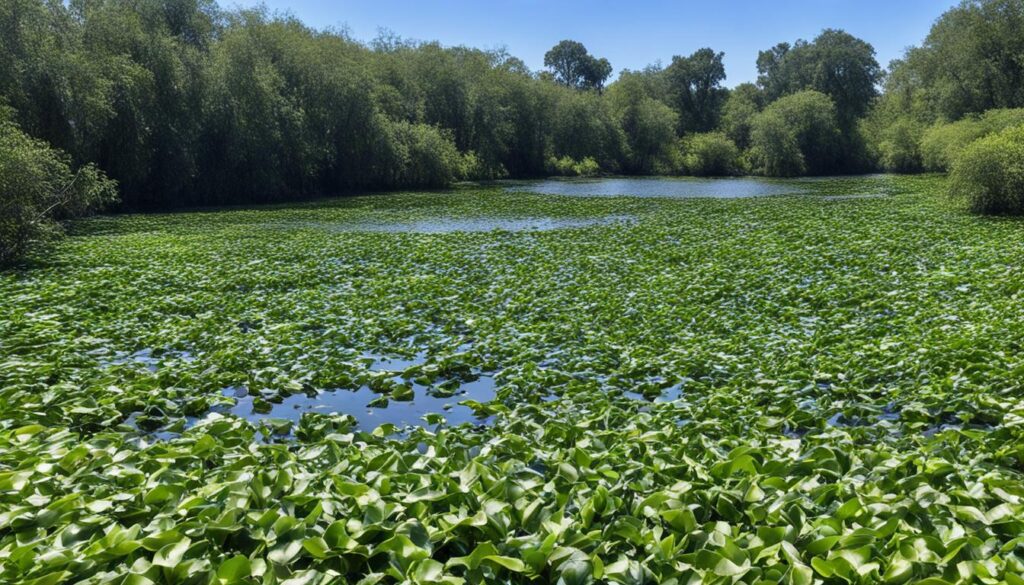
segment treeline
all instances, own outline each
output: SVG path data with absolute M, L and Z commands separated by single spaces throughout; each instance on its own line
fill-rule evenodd
M 975 140 L 1020 124 L 1024 92 L 1024 0 L 967 0 L 941 17 L 923 44 L 883 71 L 870 44 L 839 30 L 826 30 L 813 40 L 780 43 L 758 55 L 758 81 L 727 89 L 722 53 L 706 48 L 639 71 L 624 71 L 609 85 L 613 65 L 572 40 L 559 43 L 545 56 L 546 71 L 534 72 L 508 53 L 409 41 L 384 35 L 368 44 L 350 39 L 344 31 L 310 29 L 294 18 L 260 10 L 223 10 L 210 0 L 6 0 L 0 4 L 0 104 L 4 109 L 3 132 L 24 134 L 51 146 L 70 171 L 86 167 L 117 182 L 123 208 L 150 208 L 274 201 L 359 190 L 443 186 L 460 179 L 522 178 L 554 174 L 762 174 L 771 176 L 950 169 L 959 151 Z M 0 183 L 0 197 L 12 198 Z
M 509 54 L 384 37 L 363 45 L 340 31 L 310 29 L 295 19 L 258 10 L 224 11 L 208 0 L 7 0 L 0 7 L 0 95 L 22 131 L 69 154 L 75 165 L 94 164 L 118 183 L 123 207 L 150 208 L 280 200 L 356 190 L 443 186 L 456 180 L 603 173 L 716 174 L 746 172 L 782 175 L 867 171 L 873 165 L 855 131 L 857 120 L 870 108 L 882 72 L 869 45 L 841 31 L 826 31 L 814 41 L 778 45 L 759 57 L 759 83 L 726 90 L 723 54 L 707 49 L 674 58 L 668 66 L 625 72 L 610 87 L 611 63 L 566 40 L 547 53 L 545 72 L 533 72 Z
M 966 201 L 975 212 L 1024 214 L 1024 0 L 966 0 L 937 19 L 925 41 L 891 64 L 882 93 L 862 124 L 864 134 L 873 138 L 868 142 L 881 169 L 895 172 L 951 172 L 951 191 Z

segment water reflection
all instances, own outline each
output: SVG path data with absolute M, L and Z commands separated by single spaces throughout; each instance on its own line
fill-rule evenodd
M 544 217 L 522 218 L 490 218 L 486 217 L 468 218 L 440 217 L 408 221 L 398 220 L 391 221 L 377 220 L 346 223 L 308 222 L 283 222 L 268 224 L 266 227 L 284 229 L 318 229 L 341 232 L 406 233 L 434 234 L 460 232 L 525 231 L 547 231 L 560 229 L 590 227 L 590 226 L 633 222 L 634 217 L 617 215 L 597 218 L 566 218 Z
M 540 194 L 601 197 L 625 196 L 683 198 L 738 198 L 805 193 L 806 189 L 791 183 L 758 178 L 745 177 L 739 178 L 704 179 L 694 178 L 619 178 L 597 179 L 553 179 L 508 187 L 509 191 L 526 191 Z
M 412 383 L 414 397 L 407 401 L 387 400 L 385 395 L 378 394 L 365 386 L 355 390 L 336 389 L 309 394 L 301 393 L 286 397 L 280 403 L 272 404 L 268 413 L 255 408 L 254 397 L 243 389 L 231 388 L 225 390 L 225 395 L 236 397 L 235 405 L 224 412 L 248 419 L 255 423 L 269 419 L 289 420 L 297 424 L 303 413 L 348 414 L 355 418 L 361 430 L 369 431 L 382 424 L 390 423 L 400 428 L 408 426 L 429 426 L 423 416 L 430 414 L 441 414 L 449 425 L 484 422 L 487 416 L 478 416 L 472 408 L 457 403 L 470 399 L 484 404 L 493 399 L 495 394 L 495 380 L 489 376 L 481 376 L 474 381 L 462 383 L 457 391 L 451 396 L 437 396 L 430 387 Z

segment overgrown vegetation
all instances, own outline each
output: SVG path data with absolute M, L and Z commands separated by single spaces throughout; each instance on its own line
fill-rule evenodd
M 739 150 L 735 143 L 724 134 L 719 132 L 713 132 L 702 134 L 694 134 L 687 137 L 684 141 L 682 149 L 684 153 L 684 167 L 687 174 L 698 176 L 723 176 L 739 174 L 741 167 Z
M 99 218 L 73 224 L 76 235 L 30 271 L 0 276 L 0 582 L 161 583 L 690 583 L 1017 583 L 1024 572 L 1021 377 L 1023 249 L 1020 222 L 978 220 L 945 203 L 943 178 L 885 178 L 792 183 L 806 195 L 729 201 L 554 197 L 495 189 L 353 198 L 298 207 Z M 356 426 L 346 413 L 308 412 L 296 423 L 266 419 L 260 409 L 289 395 L 371 388 L 380 405 L 433 393 L 459 403 L 458 390 L 486 372 L 497 380 L 495 400 L 467 404 L 489 420 L 451 429 L 432 416 L 422 429 Z M 364 221 L 481 218 L 600 218 L 621 213 L 636 221 L 550 231 L 428 234 L 353 232 Z M 420 358 L 394 371 L 372 369 L 366 353 Z M 258 398 L 243 418 L 231 413 L 241 387 Z M 883 198 L 839 199 L 869 192 Z
M 337 31 L 314 31 L 293 18 L 255 10 L 224 11 L 210 0 L 162 0 L 49 3 L 42 0 L 13 0 L 0 7 L 0 95 L 15 111 L 15 121 L 24 132 L 70 154 L 73 166 L 93 165 L 118 182 L 124 207 L 141 208 L 275 201 L 358 190 L 444 185 L 460 179 L 525 178 L 551 173 L 706 174 L 756 173 L 782 176 L 863 172 L 882 168 L 899 172 L 948 171 L 958 153 L 973 140 L 1021 123 L 1023 54 L 1017 33 L 1024 18 L 1023 0 L 969 0 L 940 17 L 924 43 L 890 66 L 881 96 L 876 89 L 884 74 L 869 44 L 840 30 L 827 29 L 811 41 L 783 42 L 759 54 L 757 83 L 725 89 L 724 55 L 707 47 L 640 71 L 622 71 L 610 86 L 611 64 L 574 40 L 561 41 L 545 55 L 546 72 L 534 72 L 508 53 L 409 41 L 385 35 L 365 45 Z M 739 150 L 734 164 L 731 149 L 715 133 L 723 133 Z M 784 125 L 781 115 L 795 115 L 798 127 Z
M 438 186 L 461 179 L 522 178 L 550 173 L 553 161 L 596 161 L 600 172 L 636 174 L 696 172 L 730 173 L 744 170 L 730 163 L 707 166 L 680 150 L 683 142 L 722 147 L 696 135 L 723 130 L 741 151 L 749 146 L 750 119 L 775 100 L 807 90 L 817 90 L 835 103 L 837 132 L 870 107 L 879 70 L 871 46 L 840 31 L 826 31 L 813 41 L 779 45 L 759 61 L 761 80 L 744 93 L 751 101 L 741 102 L 725 86 L 723 54 L 707 48 L 672 58 L 669 66 L 624 73 L 607 88 L 613 66 L 576 41 L 562 41 L 545 55 L 545 72 L 530 72 L 520 60 L 503 52 L 409 41 L 385 35 L 365 45 L 337 31 L 313 30 L 292 18 L 256 10 L 223 10 L 209 0 L 160 0 L 53 3 L 42 0 L 12 0 L 0 6 L 0 96 L 16 111 L 16 121 L 25 132 L 71 154 L 75 165 L 94 163 L 119 184 L 125 209 L 277 201 L 356 190 Z M 805 172 L 846 172 L 868 168 L 844 152 L 826 167 L 809 160 Z M 824 72 L 850 71 L 841 83 Z
M 954 183 L 958 194 L 970 194 L 970 205 L 975 211 L 997 210 L 1010 213 L 1011 207 L 993 207 L 977 198 L 978 194 L 991 192 L 991 183 L 967 185 L 968 177 L 982 178 L 977 154 L 999 141 L 995 139 L 976 149 L 968 161 L 958 162 L 974 142 L 1007 129 L 1024 125 L 1024 53 L 1020 32 L 1024 24 L 1024 3 L 1020 0 L 966 0 L 939 18 L 920 47 L 911 48 L 904 58 L 893 63 L 885 82 L 885 92 L 863 124 L 864 134 L 869 137 L 869 149 L 874 152 L 883 168 L 893 171 L 947 171 L 959 165 L 964 169 Z M 1004 191 L 996 199 L 1006 202 L 1021 195 Z M 989 170 L 1004 166 L 1005 159 L 990 160 Z
M 955 161 L 951 175 L 952 192 L 968 202 L 972 210 L 980 213 L 1024 215 L 1024 126 L 1019 126 L 977 141 L 969 145 Z
M 33 247 L 51 240 L 61 232 L 59 221 L 93 212 L 116 200 L 115 185 L 91 164 L 73 170 L 68 156 L 51 148 L 44 142 L 30 138 L 20 131 L 10 119 L 10 111 L 0 105 L 0 267 L 19 259 Z

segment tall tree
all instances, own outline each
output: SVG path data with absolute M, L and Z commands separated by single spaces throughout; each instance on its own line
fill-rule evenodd
M 564 85 L 579 89 L 594 89 L 601 90 L 612 72 L 612 66 L 606 58 L 596 58 L 589 53 L 582 43 L 570 40 L 562 40 L 545 54 L 544 63 L 551 71 L 556 81 Z
M 686 57 L 675 56 L 665 73 L 669 81 L 670 91 L 673 93 L 679 115 L 679 133 L 708 132 L 717 126 L 722 104 L 728 92 L 720 85 L 726 78 L 722 52 L 715 53 L 711 48 L 703 48 Z
M 856 121 L 867 112 L 874 98 L 878 95 L 877 86 L 882 78 L 882 70 L 875 57 L 875 50 L 870 44 L 841 30 L 827 29 L 811 42 L 799 40 L 794 44 L 782 43 L 759 54 L 757 62 L 759 74 L 758 83 L 770 102 L 783 96 L 807 90 L 818 91 L 830 97 L 835 104 L 840 123 L 848 130 L 853 128 Z
M 949 120 L 957 120 L 966 115 L 996 108 L 1024 108 L 1024 33 L 1024 0 L 964 0 L 960 5 L 949 10 L 936 21 L 922 45 L 909 50 L 904 59 L 894 62 L 886 92 L 903 95 L 905 110 L 915 109 Z

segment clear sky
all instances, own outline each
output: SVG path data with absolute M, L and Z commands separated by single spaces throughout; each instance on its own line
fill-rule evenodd
M 596 56 L 609 58 L 617 74 L 622 68 L 637 69 L 660 60 L 667 65 L 673 55 L 686 54 L 705 46 L 724 52 L 729 86 L 756 79 L 756 53 L 779 42 L 813 37 L 824 28 L 841 28 L 873 44 L 884 67 L 907 47 L 921 42 L 935 19 L 960 0 L 639 0 L 614 2 L 604 0 L 262 0 L 271 10 L 290 12 L 312 27 L 346 27 L 354 38 L 369 42 L 383 27 L 405 38 L 484 48 L 506 47 L 511 54 L 524 60 L 532 70 L 542 69 L 544 53 L 562 38 L 581 41 Z M 221 1 L 225 7 L 257 5 L 259 0 Z

